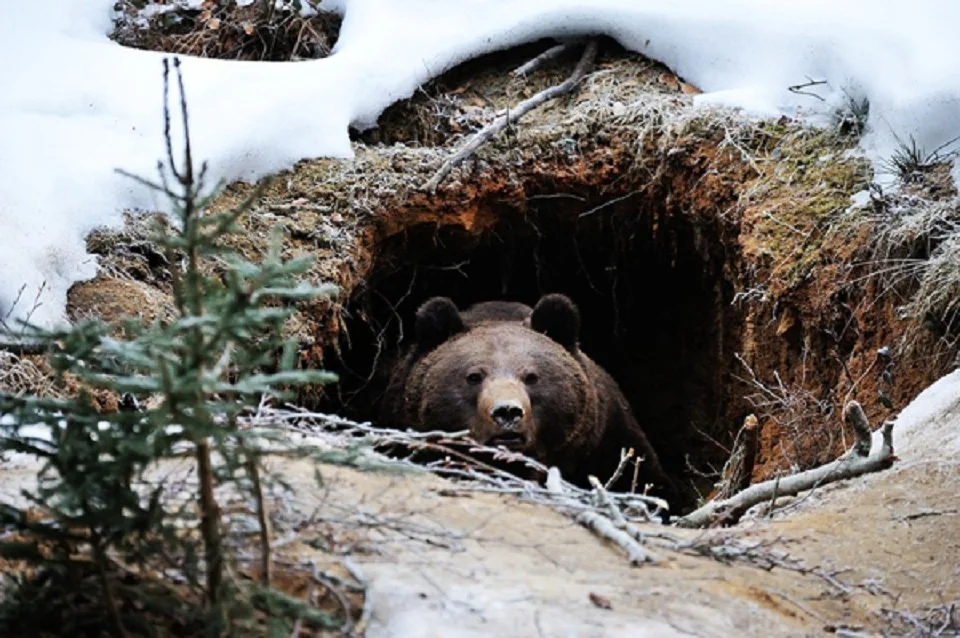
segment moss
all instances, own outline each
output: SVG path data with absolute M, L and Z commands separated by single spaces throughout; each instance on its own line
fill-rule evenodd
M 823 240 L 830 227 L 841 220 L 842 214 L 851 204 L 851 196 L 868 187 L 872 172 L 866 160 L 851 153 L 855 143 L 850 137 L 833 130 L 813 128 L 781 122 L 761 124 L 753 147 L 756 153 L 754 161 L 760 172 L 744 191 L 745 218 L 751 222 L 757 251 L 773 260 L 770 276 L 772 293 L 781 293 L 793 288 L 806 278 L 811 269 L 822 262 Z

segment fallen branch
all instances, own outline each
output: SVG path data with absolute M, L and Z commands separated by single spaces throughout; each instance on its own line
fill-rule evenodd
M 596 41 L 590 41 L 586 45 L 582 56 L 571 76 L 560 84 L 552 86 L 523 101 L 514 109 L 506 113 L 476 133 L 468 143 L 445 162 L 431 179 L 425 184 L 424 189 L 433 192 L 452 170 L 464 160 L 474 154 L 478 148 L 501 132 L 512 122 L 518 121 L 529 112 L 549 101 L 572 91 L 583 78 L 595 59 L 597 51 Z
M 574 520 L 605 540 L 609 541 L 623 550 L 631 564 L 636 565 L 655 560 L 653 556 L 646 550 L 626 531 L 609 518 L 591 510 L 585 510 L 573 515 Z M 561 501 L 561 506 L 568 498 L 565 494 L 563 483 L 559 470 L 555 467 L 551 467 L 548 472 L 546 483 L 547 490 Z M 606 492 L 598 481 L 593 486 L 600 492 Z M 624 526 L 626 522 L 617 508 L 613 506 Z M 607 500 L 607 506 L 611 505 L 612 501 Z
M 46 352 L 50 345 L 36 341 L 20 340 L 16 339 L 10 340 L 4 338 L 0 338 L 0 351 L 7 351 L 17 355 L 33 355 L 42 354 Z
M 516 77 L 524 77 L 535 71 L 548 62 L 558 57 L 578 43 L 571 42 L 569 43 L 559 44 L 549 48 L 516 69 L 511 73 Z
M 871 447 L 871 434 L 861 407 L 856 401 L 850 401 L 844 409 L 844 418 L 857 435 L 857 442 L 851 452 L 828 464 L 789 476 L 756 484 L 728 499 L 714 500 L 677 521 L 677 525 L 683 527 L 704 527 L 720 521 L 736 522 L 747 509 L 771 498 L 775 491 L 781 496 L 791 496 L 819 486 L 888 468 L 895 459 L 892 439 L 893 421 L 884 423 L 881 448 L 876 454 L 868 455 Z

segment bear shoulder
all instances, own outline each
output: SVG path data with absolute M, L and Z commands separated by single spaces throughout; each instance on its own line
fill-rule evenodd
M 591 465 L 606 478 L 611 477 L 619 462 L 621 450 L 633 449 L 636 456 L 643 459 L 640 476 L 657 487 L 656 493 L 669 498 L 676 494 L 672 480 L 664 470 L 656 452 L 634 415 L 630 405 L 615 379 L 602 367 L 581 352 L 580 359 L 597 392 L 599 421 L 604 429 L 600 444 L 593 450 Z M 632 477 L 630 472 L 624 472 L 617 484 L 613 486 L 614 490 L 629 491 Z

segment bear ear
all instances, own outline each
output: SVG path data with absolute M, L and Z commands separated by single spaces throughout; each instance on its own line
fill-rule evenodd
M 578 308 L 569 298 L 561 294 L 549 294 L 542 297 L 535 307 L 529 319 L 529 324 L 532 329 L 547 336 L 572 352 L 578 348 L 578 340 L 580 328 L 580 317 Z
M 465 330 L 465 326 L 456 305 L 447 297 L 434 297 L 422 304 L 416 313 L 415 336 L 418 347 L 424 350 L 431 350 L 439 345 L 454 335 Z

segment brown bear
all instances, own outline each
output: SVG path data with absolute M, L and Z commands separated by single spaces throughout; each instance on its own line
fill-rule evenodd
M 613 378 L 579 349 L 580 314 L 575 304 L 562 294 L 544 295 L 534 308 L 514 302 L 485 302 L 460 312 L 450 299 L 438 296 L 427 301 L 416 311 L 415 342 L 393 370 L 380 410 L 381 424 L 402 429 L 454 431 L 469 430 L 473 438 L 482 444 L 520 451 L 547 465 L 556 465 L 566 479 L 584 486 L 590 473 L 606 481 L 618 465 L 621 448 L 632 448 L 644 458 L 640 475 L 644 482 L 652 482 L 663 496 L 672 496 L 672 485 L 642 429 L 638 426 L 627 401 Z M 615 488 L 627 489 L 633 472 L 626 472 Z

